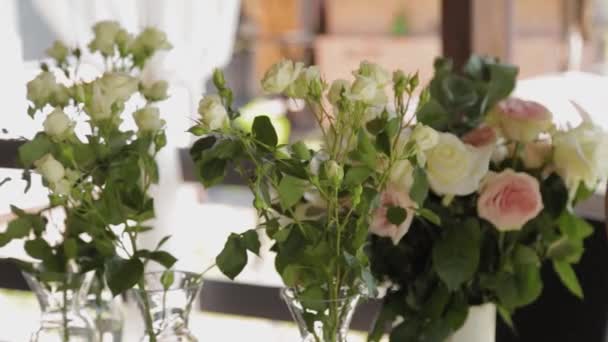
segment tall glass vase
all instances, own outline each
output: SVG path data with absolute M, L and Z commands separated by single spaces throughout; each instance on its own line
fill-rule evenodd
M 347 342 L 347 337 L 351 320 L 361 295 L 346 295 L 346 293 L 337 300 L 318 301 L 301 299 L 293 289 L 282 289 L 281 296 L 286 303 L 300 332 L 303 342 Z
M 148 321 L 144 335 L 140 341 L 145 342 L 198 342 L 197 338 L 193 336 L 188 327 L 189 317 L 194 300 L 200 290 L 202 283 L 200 276 L 194 273 L 175 271 L 170 271 L 172 275 L 168 277 L 166 272 L 156 272 L 144 274 L 144 289 L 140 288 L 133 290 L 144 318 L 144 322 Z M 170 282 L 165 281 L 170 277 Z
M 94 323 L 94 328 L 97 342 L 121 342 L 123 333 L 124 319 L 120 305 L 121 297 L 114 297 L 107 286 L 104 278 L 101 273 L 95 273 L 91 286 L 83 306 L 83 310 L 91 321 Z
M 57 274 L 47 279 L 41 279 L 34 274 L 24 273 L 24 277 L 37 298 L 41 309 L 40 328 L 31 336 L 31 342 L 97 342 L 91 322 L 81 310 L 81 305 L 85 300 L 94 273 L 85 274 L 77 274 L 71 273 Z

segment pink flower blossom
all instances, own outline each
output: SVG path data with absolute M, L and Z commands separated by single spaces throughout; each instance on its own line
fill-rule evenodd
M 476 128 L 466 134 L 462 137 L 462 141 L 467 144 L 480 148 L 481 147 L 492 146 L 496 143 L 497 139 L 497 134 L 495 129 L 489 126 L 484 125 Z
M 521 229 L 526 223 L 537 216 L 543 208 L 542 196 L 541 196 L 539 183 L 537 179 L 525 173 L 518 173 L 508 168 L 500 173 L 493 173 L 488 175 L 482 184 L 477 206 L 479 216 L 493 224 L 497 229 L 502 231 L 517 230 Z
M 396 246 L 403 237 L 408 232 L 414 216 L 414 209 L 416 205 L 412 200 L 407 191 L 395 190 L 399 187 L 394 187 L 389 185 L 388 189 L 381 194 L 381 204 L 375 211 L 372 216 L 372 220 L 369 229 L 371 233 L 383 237 L 390 237 Z M 388 210 L 392 207 L 400 207 L 405 209 L 407 215 L 403 222 L 398 226 L 391 223 L 387 216 Z

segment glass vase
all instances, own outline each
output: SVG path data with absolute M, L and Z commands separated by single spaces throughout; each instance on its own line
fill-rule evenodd
M 81 305 L 85 300 L 94 273 L 90 272 L 85 274 L 68 273 L 51 275 L 47 273 L 45 279 L 40 279 L 36 274 L 24 273 L 25 278 L 29 286 L 37 297 L 41 310 L 40 328 L 31 336 L 31 342 L 96 342 L 93 326 L 91 322 L 81 310 Z
M 91 286 L 82 309 L 93 323 L 97 342 L 121 342 L 123 333 L 124 317 L 120 307 L 121 297 L 114 297 L 107 286 L 102 273 L 95 273 Z
M 360 298 L 359 294 L 352 295 L 347 295 L 348 291 L 342 291 L 343 295 L 337 300 L 307 300 L 298 295 L 293 289 L 282 289 L 281 296 L 286 303 L 290 311 L 292 316 L 298 327 L 303 342 L 346 342 L 351 320 L 357 305 Z
M 144 275 L 143 288 L 133 290 L 144 319 L 146 330 L 141 342 L 198 342 L 197 338 L 193 336 L 188 327 L 189 317 L 194 300 L 200 290 L 202 283 L 200 275 L 187 272 L 169 271 L 167 272 L 152 272 Z M 170 277 L 171 281 L 167 282 Z

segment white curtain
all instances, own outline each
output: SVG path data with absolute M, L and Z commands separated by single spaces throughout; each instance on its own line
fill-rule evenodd
M 145 72 L 148 77 L 167 79 L 171 84 L 169 100 L 161 104 L 160 108 L 167 123 L 168 146 L 158 156 L 160 171 L 160 184 L 154 190 L 155 204 L 157 217 L 155 221 L 156 233 L 146 237 L 145 244 L 153 244 L 162 236 L 169 234 L 176 236 L 188 236 L 187 230 L 195 227 L 184 227 L 184 222 L 190 226 L 195 223 L 188 219 L 187 205 L 196 201 L 196 190 L 183 185 L 177 148 L 188 146 L 190 139 L 186 131 L 193 123 L 190 117 L 196 113 L 197 102 L 203 91 L 203 87 L 215 67 L 223 67 L 229 62 L 233 47 L 239 14 L 240 0 L 36 0 L 32 0 L 35 6 L 57 36 L 62 40 L 74 46 L 86 46 L 92 37 L 91 25 L 100 20 L 116 20 L 130 32 L 136 32 L 147 26 L 154 26 L 166 32 L 173 47 L 171 51 L 156 55 Z M 178 241 L 168 247 L 179 256 Z

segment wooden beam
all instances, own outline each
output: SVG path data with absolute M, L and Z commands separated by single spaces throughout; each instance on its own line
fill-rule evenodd
M 472 37 L 472 7 L 474 0 L 442 0 L 441 13 L 441 23 L 442 47 L 443 55 L 452 59 L 455 65 L 459 67 L 464 64 L 473 52 Z
M 511 55 L 513 4 L 513 0 L 473 0 L 472 13 L 472 51 L 476 54 L 492 56 L 497 57 L 504 61 L 509 61 Z

